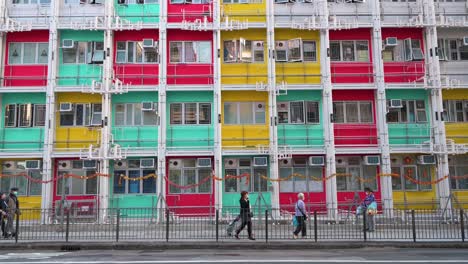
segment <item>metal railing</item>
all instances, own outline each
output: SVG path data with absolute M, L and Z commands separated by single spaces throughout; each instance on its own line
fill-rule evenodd
M 37 241 L 54 241 L 58 242 L 83 241 L 126 241 L 139 240 L 170 241 L 191 240 L 224 241 L 233 240 L 233 236 L 243 220 L 234 221 L 239 215 L 239 208 L 189 207 L 167 207 L 165 208 L 120 208 L 94 209 L 85 213 L 94 213 L 96 217 L 75 217 L 81 215 L 81 208 L 70 208 L 63 211 L 63 215 L 55 215 L 56 210 L 23 210 L 19 217 L 14 218 L 14 231 L 17 235 L 9 240 L 1 240 L 0 242 Z M 357 215 L 355 211 L 333 209 L 308 210 L 306 219 L 307 233 L 304 238 L 314 242 L 343 240 L 354 241 L 403 241 L 407 242 L 430 241 L 465 241 L 467 235 L 467 213 L 463 210 L 401 210 L 379 211 L 374 215 Z M 253 209 L 251 218 L 253 235 L 258 240 L 292 240 L 294 228 L 292 224 L 294 207 L 278 209 L 266 207 Z M 374 222 L 374 230 L 367 229 L 369 221 Z M 246 230 L 240 233 L 241 238 L 248 236 Z M 48 219 L 57 221 L 44 221 Z

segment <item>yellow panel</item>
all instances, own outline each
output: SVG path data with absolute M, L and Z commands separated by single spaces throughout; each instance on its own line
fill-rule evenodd
M 269 107 L 266 107 L 265 116 L 266 114 L 266 124 L 262 125 L 224 125 L 224 111 L 222 111 L 222 118 L 223 122 L 222 129 L 222 141 L 223 147 L 255 147 L 259 145 L 269 145 Z M 224 102 L 264 102 L 267 106 L 268 102 L 268 96 L 266 92 L 244 91 L 240 92 L 234 91 L 226 91 L 222 93 L 222 109 L 224 109 Z
M 406 201 L 408 204 L 408 209 L 435 209 L 439 207 L 437 200 L 436 188 L 436 184 L 432 185 L 432 190 L 422 191 L 406 191 Z M 405 209 L 404 203 L 405 199 L 405 192 L 401 191 L 393 191 L 393 196 L 395 208 L 400 209 Z M 431 169 L 432 180 L 436 179 L 434 178 L 436 173 L 435 169 Z
M 21 220 L 36 220 L 40 219 L 41 207 L 41 200 L 42 200 L 40 196 L 35 196 L 25 197 L 19 196 L 20 207 L 23 211 L 21 216 Z
M 468 144 L 468 123 L 458 122 L 460 123 L 451 123 L 445 122 L 446 130 L 446 135 L 448 139 L 453 139 L 457 143 L 464 144 Z M 450 90 L 443 90 L 443 100 L 468 100 L 468 89 L 454 89 Z
M 289 84 L 320 84 L 321 80 L 320 75 L 320 38 L 318 31 L 293 30 L 291 29 L 275 29 L 275 41 L 287 40 L 296 38 L 300 38 L 303 40 L 311 40 L 316 42 L 316 55 L 317 57 L 315 62 L 276 62 L 276 69 L 277 83 L 280 83 L 284 81 Z
M 266 1 L 270 0 L 257 1 L 258 0 L 254 2 L 261 2 L 263 3 L 247 4 L 227 4 L 221 3 L 221 21 L 225 22 L 227 18 L 229 21 L 233 20 L 243 22 L 259 22 L 266 23 Z
M 463 207 L 464 209 L 468 209 L 468 191 L 454 191 L 455 196 L 460 203 Z M 453 207 L 459 209 L 460 209 L 460 206 L 457 204 L 453 204 Z
M 55 149 L 76 149 L 87 148 L 91 144 L 97 146 L 101 136 L 100 128 L 76 127 L 61 127 L 59 122 L 60 118 L 60 112 L 57 111 L 56 118 L 56 134 Z M 57 105 L 63 102 L 80 103 L 101 103 L 101 96 L 99 95 L 76 93 L 62 93 L 57 95 Z
M 222 84 L 238 84 L 243 85 L 247 84 L 254 85 L 258 82 L 262 82 L 267 83 L 268 75 L 267 58 L 268 53 L 266 45 L 264 45 L 264 63 L 255 62 L 257 63 L 224 63 L 224 59 L 222 55 L 221 71 L 222 75 Z M 249 30 L 232 31 L 222 32 L 221 35 L 221 45 L 222 49 L 221 54 L 224 54 L 224 40 L 231 40 L 243 38 L 249 40 L 265 41 L 263 42 L 266 43 L 266 29 L 251 29 Z

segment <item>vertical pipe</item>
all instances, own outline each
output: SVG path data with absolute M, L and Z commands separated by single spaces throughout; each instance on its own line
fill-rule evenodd
M 69 233 L 70 217 L 70 211 L 72 209 L 69 209 L 68 211 L 67 209 L 66 222 L 66 237 L 65 239 L 68 244 L 69 241 Z
M 314 214 L 314 241 L 317 242 L 318 240 L 318 227 L 317 216 L 317 212 L 315 209 Z
M 460 224 L 461 234 L 462 242 L 465 242 L 465 231 L 464 220 L 465 222 L 464 215 L 464 210 L 462 209 L 460 209 Z
M 117 213 L 116 228 L 116 242 L 119 242 L 120 225 L 120 209 L 117 209 Z
M 15 243 L 18 243 L 19 231 L 20 218 L 20 214 L 16 214 L 16 219 L 15 234 Z
M 269 218 L 268 210 L 265 210 L 265 240 L 267 244 L 268 242 L 268 216 Z
M 166 242 L 170 241 L 169 240 L 169 209 L 167 209 L 165 210 L 166 214 Z
M 367 241 L 367 213 L 365 210 L 362 215 L 363 215 L 363 231 L 364 241 Z
M 219 240 L 219 211 L 220 210 L 216 209 L 216 242 L 220 241 Z
M 416 229 L 415 214 L 415 210 L 413 210 L 411 211 L 412 225 L 412 230 L 413 242 L 416 242 Z

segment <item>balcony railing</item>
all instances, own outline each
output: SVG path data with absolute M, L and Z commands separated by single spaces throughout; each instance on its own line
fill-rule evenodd
M 6 128 L 0 129 L 0 152 L 38 152 L 43 150 L 44 138 L 44 127 L 37 127 L 35 128 Z
M 286 145 L 292 148 L 317 147 L 322 147 L 324 144 L 323 129 L 319 127 L 307 125 L 283 125 L 279 124 L 277 128 L 278 134 L 278 145 Z
M 211 85 L 215 82 L 213 80 L 214 72 L 213 65 L 205 64 L 201 65 L 195 64 L 169 64 L 167 67 L 167 83 L 170 85 Z
M 115 73 L 115 77 L 123 82 L 123 84 L 127 84 L 132 86 L 141 85 L 145 86 L 148 85 L 153 85 L 157 86 L 159 82 L 158 76 L 159 70 L 159 64 L 147 64 L 131 65 L 127 65 L 115 64 L 114 69 Z

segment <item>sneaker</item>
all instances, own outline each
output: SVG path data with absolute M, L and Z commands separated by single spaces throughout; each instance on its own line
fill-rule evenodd
M 254 237 L 250 237 L 247 239 L 252 240 L 254 240 L 252 241 L 256 240 Z
M 235 238 L 238 239 L 240 239 L 238 234 L 235 234 Z
M 298 236 L 294 234 L 293 235 L 293 239 L 298 239 Z

